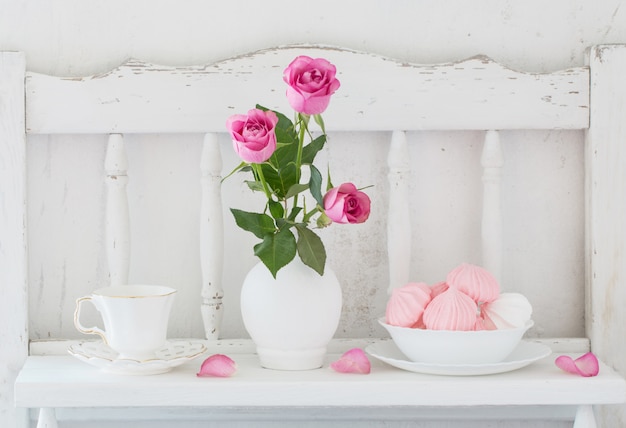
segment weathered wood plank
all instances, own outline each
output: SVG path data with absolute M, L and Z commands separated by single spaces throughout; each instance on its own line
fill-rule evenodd
M 587 235 L 586 252 L 587 262 L 586 322 L 587 332 L 591 340 L 592 350 L 618 370 L 622 375 L 626 375 L 626 344 L 624 340 L 624 328 L 626 321 L 626 232 L 626 123 L 625 116 L 626 109 L 626 45 L 606 45 L 593 47 L 588 55 L 591 72 L 591 123 L 587 134 L 586 157 L 586 192 L 587 196 L 586 219 Z M 626 406 L 621 406 L 618 411 L 604 417 L 619 417 L 619 420 L 604 421 L 606 426 L 622 426 L 626 420 Z
M 370 54 L 329 47 L 296 46 L 266 50 L 209 65 L 188 67 L 167 67 L 131 60 L 110 72 L 83 78 L 64 78 L 28 73 L 27 82 L 27 133 L 95 133 L 223 132 L 226 118 L 233 113 L 245 112 L 259 102 L 269 108 L 289 111 L 284 94 L 286 86 L 281 77 L 282 71 L 298 54 L 327 58 L 336 65 L 342 86 L 325 114 L 329 130 L 429 130 L 450 129 L 473 130 L 496 129 L 582 129 L 587 127 L 589 113 L 588 68 L 580 67 L 548 74 L 533 74 L 510 70 L 484 56 L 478 56 L 459 62 L 436 65 L 420 65 L 403 63 Z M 62 98 L 64 109 L 57 108 Z
M 349 376 L 327 369 L 294 372 L 286 371 L 270 371 L 259 367 L 257 355 L 233 353 L 229 347 L 217 345 L 220 352 L 231 355 L 238 365 L 238 374 L 223 382 L 217 379 L 195 377 L 200 362 L 192 361 L 164 374 L 156 376 L 112 376 L 69 356 L 30 357 L 16 384 L 17 405 L 29 407 L 113 407 L 117 406 L 154 407 L 164 406 L 189 407 L 307 407 L 356 408 L 399 406 L 425 407 L 486 406 L 578 405 L 585 404 L 620 403 L 626 399 L 626 383 L 608 366 L 601 364 L 600 374 L 596 377 L 586 378 L 565 375 L 555 367 L 552 358 L 545 358 L 519 370 L 492 376 L 434 376 L 402 371 L 373 359 L 371 373 L 366 376 Z M 337 358 L 339 354 L 328 355 L 325 365 Z
M 25 58 L 23 53 L 9 52 L 0 52 L 0 285 L 3 294 L 0 305 L 0 420 L 7 426 L 17 426 L 24 423 L 24 415 L 16 412 L 13 401 L 13 383 L 27 355 L 28 349 L 27 253 L 26 216 L 26 153 L 24 123 L 24 88 Z

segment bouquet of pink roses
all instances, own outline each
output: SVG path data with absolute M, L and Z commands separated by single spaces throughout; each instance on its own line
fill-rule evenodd
M 334 65 L 322 58 L 315 59 L 305 56 L 297 56 L 285 70 L 283 77 L 288 86 L 286 93 L 289 103 L 296 113 L 293 122 L 284 115 L 258 105 L 246 114 L 236 114 L 228 118 L 226 125 L 232 139 L 234 149 L 243 161 L 228 176 L 239 171 L 250 172 L 253 179 L 245 181 L 251 190 L 263 192 L 268 200 L 260 214 L 236 209 L 230 209 L 238 226 L 252 233 L 262 241 L 254 246 L 254 253 L 268 268 L 274 277 L 280 269 L 292 261 L 297 254 L 305 264 L 323 275 L 326 259 L 326 253 L 322 240 L 312 229 L 325 227 L 333 223 L 361 223 L 367 220 L 370 212 L 370 198 L 352 183 L 345 183 L 333 188 L 329 171 L 327 177 L 326 192 L 322 193 L 322 174 L 314 165 L 315 156 L 325 145 L 327 137 L 321 113 L 328 107 L 331 97 L 340 86 Z M 311 116 L 321 130 L 321 135 L 314 139 L 309 129 Z M 303 183 L 302 168 L 309 168 L 308 181 Z

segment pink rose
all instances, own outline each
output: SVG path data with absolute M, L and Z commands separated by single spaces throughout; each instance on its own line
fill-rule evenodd
M 365 193 L 358 190 L 354 184 L 350 183 L 345 183 L 331 189 L 325 194 L 323 199 L 325 214 L 333 221 L 339 223 L 362 223 L 366 221 L 369 216 L 371 203 L 369 197 Z
M 284 71 L 283 78 L 285 82 L 289 85 L 286 92 L 287 98 L 292 108 L 297 112 L 311 115 L 320 114 L 326 110 L 330 101 L 330 98 L 340 86 L 340 82 L 335 78 L 336 72 L 336 67 L 323 58 L 313 59 L 307 56 L 297 56 Z
M 278 121 L 278 117 L 274 112 L 269 110 L 265 111 L 258 109 L 253 109 L 248 111 L 248 115 L 236 114 L 228 118 L 226 126 L 231 135 L 234 149 L 243 161 L 250 163 L 261 163 L 269 159 L 276 149 L 276 138 L 274 129 Z

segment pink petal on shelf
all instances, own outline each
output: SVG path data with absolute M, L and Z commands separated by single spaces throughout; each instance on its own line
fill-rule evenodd
M 227 356 L 222 354 L 214 354 L 203 361 L 200 370 L 197 374 L 198 377 L 230 377 L 236 372 L 237 366 L 234 360 Z
M 369 360 L 362 349 L 358 348 L 353 348 L 343 354 L 340 359 L 330 364 L 330 367 L 334 370 L 341 373 L 348 373 L 369 374 L 371 369 L 371 365 Z
M 560 356 L 555 360 L 555 364 L 564 371 L 586 377 L 596 376 L 599 372 L 599 363 L 596 356 L 593 353 L 589 352 L 574 360 L 568 356 Z

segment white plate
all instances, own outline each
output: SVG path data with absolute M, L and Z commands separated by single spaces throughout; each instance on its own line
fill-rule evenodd
M 145 360 L 117 359 L 118 353 L 102 342 L 84 342 L 70 346 L 68 352 L 80 360 L 99 368 L 104 371 L 110 373 L 128 375 L 151 375 L 164 373 L 179 365 L 192 360 L 205 352 L 206 348 L 202 342 L 178 341 L 173 341 L 156 351 L 154 359 Z
M 387 341 L 370 345 L 366 347 L 366 352 L 378 359 L 392 366 L 412 372 L 428 374 L 463 376 L 496 374 L 516 370 L 526 366 L 551 354 L 551 350 L 548 346 L 534 342 L 522 341 L 504 361 L 497 363 L 462 365 L 435 364 L 415 362 L 409 361 L 405 355 L 399 350 L 393 341 Z

